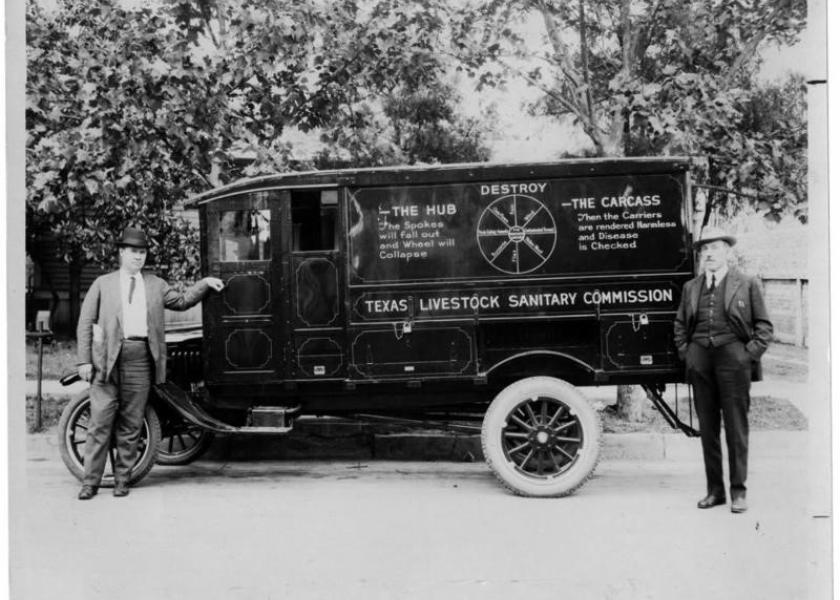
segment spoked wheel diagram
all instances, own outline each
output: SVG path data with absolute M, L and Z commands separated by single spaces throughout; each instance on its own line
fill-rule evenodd
M 546 205 L 532 196 L 515 194 L 497 198 L 484 210 L 479 219 L 477 230 L 478 245 L 483 256 L 488 263 L 499 271 L 510 274 L 523 274 L 531 272 L 542 266 L 552 254 L 556 243 L 557 229 L 554 219 Z

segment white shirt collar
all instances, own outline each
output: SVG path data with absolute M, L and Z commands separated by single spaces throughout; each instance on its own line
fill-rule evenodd
M 716 271 L 707 270 L 705 273 L 705 278 L 707 286 L 711 286 L 711 278 L 714 273 L 716 285 L 720 283 L 726 275 L 728 271 L 728 267 L 729 266 L 725 265 Z
M 125 282 L 128 282 L 132 276 L 127 270 L 121 268 L 119 269 L 121 280 Z M 135 274 L 137 276 L 138 280 L 142 280 L 142 271 Z

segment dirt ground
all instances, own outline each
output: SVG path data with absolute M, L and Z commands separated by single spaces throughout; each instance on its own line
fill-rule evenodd
M 769 378 L 774 378 L 797 382 L 806 382 L 808 378 L 809 349 L 785 344 L 772 344 L 763 358 L 762 363 L 765 375 Z
M 821 599 L 831 571 L 831 520 L 811 506 L 815 498 L 808 462 L 809 432 L 757 432 L 751 441 L 749 512 L 734 516 L 726 505 L 706 512 L 694 508 L 703 488 L 698 442 L 678 435 L 665 436 L 668 450 L 653 460 L 604 460 L 589 483 L 572 496 L 555 500 L 522 498 L 505 493 L 482 463 L 319 460 L 199 461 L 189 466 L 157 468 L 124 499 L 114 499 L 106 489 L 88 503 L 76 501 L 77 484 L 58 458 L 53 435 L 27 435 L 25 470 L 13 490 L 12 549 L 13 599 L 215 600 L 328 599 L 356 600 L 575 599 L 643 600 L 757 598 L 762 600 Z

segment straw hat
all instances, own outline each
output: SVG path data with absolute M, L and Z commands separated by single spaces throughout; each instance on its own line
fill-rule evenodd
M 704 244 L 719 240 L 727 242 L 730 246 L 734 246 L 736 243 L 736 238 L 728 234 L 721 229 L 716 227 L 708 226 L 703 229 L 697 239 L 693 243 L 694 250 L 698 250 Z

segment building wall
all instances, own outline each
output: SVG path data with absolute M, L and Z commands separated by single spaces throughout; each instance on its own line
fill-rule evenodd
M 780 278 L 765 278 L 763 280 L 767 308 L 774 327 L 775 338 L 778 342 L 808 347 L 808 279 Z
M 774 326 L 776 340 L 781 343 L 807 347 L 809 343 L 808 295 L 809 279 L 808 253 L 809 249 L 808 227 L 793 220 L 789 220 L 776 227 L 767 227 L 758 220 L 746 231 L 736 232 L 738 241 L 735 247 L 737 263 L 745 272 L 758 276 L 763 282 L 767 308 Z

